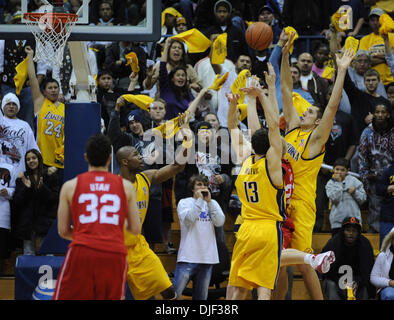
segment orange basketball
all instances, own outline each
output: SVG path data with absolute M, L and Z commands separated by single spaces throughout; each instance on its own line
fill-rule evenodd
M 245 33 L 246 43 L 252 48 L 260 51 L 268 48 L 271 43 L 273 39 L 273 32 L 271 27 L 267 24 L 263 22 L 255 22 L 248 27 Z

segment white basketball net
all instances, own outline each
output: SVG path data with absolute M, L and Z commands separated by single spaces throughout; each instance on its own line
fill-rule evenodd
M 61 67 L 63 62 L 64 48 L 71 33 L 72 30 L 78 18 L 74 15 L 68 15 L 66 19 L 60 19 L 50 13 L 46 13 L 41 15 L 29 15 L 26 23 L 36 39 L 36 47 L 34 61 L 40 60 L 49 64 L 53 67 L 52 68 Z

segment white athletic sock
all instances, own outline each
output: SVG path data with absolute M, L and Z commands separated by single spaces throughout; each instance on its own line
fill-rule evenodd
M 304 262 L 307 264 L 311 265 L 311 263 L 313 255 L 311 254 L 306 254 L 304 257 Z

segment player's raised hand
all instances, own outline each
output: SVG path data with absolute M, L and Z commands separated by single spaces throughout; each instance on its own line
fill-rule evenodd
M 288 54 L 290 51 L 291 46 L 293 42 L 293 40 L 296 34 L 293 31 L 290 36 L 289 36 L 287 41 L 283 47 L 282 50 L 282 55 Z
M 341 57 L 341 55 L 337 53 L 336 56 L 336 63 L 338 67 L 338 69 L 347 69 L 352 61 L 355 55 L 355 53 L 353 49 L 346 49 L 343 53 Z
M 268 74 L 266 71 L 264 72 L 265 76 L 265 79 L 267 84 L 269 88 L 275 88 L 276 74 L 272 65 L 269 61 L 267 65 L 268 67 Z

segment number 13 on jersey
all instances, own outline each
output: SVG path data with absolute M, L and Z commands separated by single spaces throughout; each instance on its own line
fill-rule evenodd
M 256 203 L 259 202 L 258 186 L 257 182 L 253 181 L 249 182 L 245 181 L 244 184 L 244 189 L 246 198 L 248 202 Z

